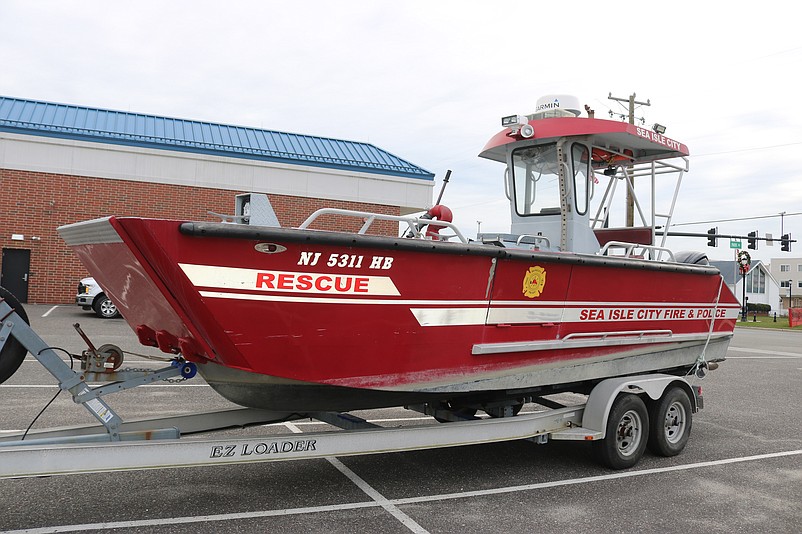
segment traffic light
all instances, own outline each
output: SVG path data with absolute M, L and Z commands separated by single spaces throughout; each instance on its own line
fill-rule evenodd
M 748 243 L 747 248 L 754 250 L 757 250 L 757 232 L 751 232 L 747 234 L 748 236 Z
M 790 244 L 791 237 L 790 233 L 782 235 L 781 240 L 781 250 L 785 252 L 790 252 L 791 248 L 791 242 Z
M 707 233 L 709 235 L 708 240 L 708 246 L 715 247 L 717 246 L 717 235 L 718 231 L 717 227 L 715 227 L 708 230 Z

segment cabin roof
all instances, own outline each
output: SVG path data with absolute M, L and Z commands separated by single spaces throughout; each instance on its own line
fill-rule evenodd
M 552 118 L 531 120 L 527 122 L 534 128 L 534 135 L 527 139 L 518 134 L 512 134 L 510 129 L 504 129 L 491 138 L 480 153 L 481 157 L 497 161 L 506 161 L 506 152 L 508 145 L 525 141 L 546 142 L 563 137 L 586 137 L 592 145 L 618 151 L 629 150 L 633 152 L 634 163 L 646 162 L 690 155 L 687 146 L 677 141 L 655 132 L 647 128 L 623 122 L 592 118 L 570 117 Z

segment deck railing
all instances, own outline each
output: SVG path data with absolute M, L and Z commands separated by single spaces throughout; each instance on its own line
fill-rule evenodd
M 453 234 L 439 235 L 437 239 L 443 241 L 456 237 L 463 243 L 469 243 L 455 225 L 449 222 L 425 218 L 404 216 L 396 216 L 384 214 L 334 208 L 325 208 L 315 211 L 297 228 L 302 229 L 308 229 L 316 219 L 324 215 L 330 215 L 360 218 L 365 222 L 357 233 L 364 235 L 375 221 L 392 221 L 406 224 L 408 231 L 407 236 L 419 239 L 430 239 L 423 230 L 425 226 L 430 225 L 442 227 L 451 230 Z
M 674 254 L 671 250 L 665 247 L 635 243 L 631 243 L 618 241 L 609 241 L 600 250 L 599 255 L 609 255 L 610 249 L 624 249 L 623 257 L 629 258 L 636 257 L 645 257 L 647 252 L 651 260 L 661 260 L 663 253 L 668 254 L 668 261 L 675 262 Z M 637 250 L 639 254 L 633 254 Z

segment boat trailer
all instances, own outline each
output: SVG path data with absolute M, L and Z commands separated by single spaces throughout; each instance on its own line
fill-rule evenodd
M 540 444 L 553 440 L 593 441 L 602 462 L 614 469 L 630 468 L 640 459 L 647 445 L 655 453 L 670 457 L 682 451 L 689 436 L 692 414 L 702 407 L 701 390 L 680 377 L 658 373 L 607 379 L 597 383 L 584 403 L 566 407 L 543 397 L 527 397 L 545 409 L 523 415 L 508 406 L 494 410 L 491 418 L 463 417 L 432 403 L 405 407 L 429 415 L 444 423 L 391 428 L 382 427 L 348 413 L 320 412 L 301 414 L 242 408 L 125 422 L 104 399 L 107 395 L 162 380 L 189 379 L 195 376 L 196 366 L 176 355 L 166 367 L 155 370 L 119 370 L 123 351 L 112 345 L 94 346 L 76 324 L 76 328 L 89 347 L 81 356 L 81 371 L 72 369 L 18 314 L 9 302 L 0 298 L 0 354 L 13 337 L 58 381 L 59 389 L 69 391 L 74 402 L 89 411 L 100 424 L 18 432 L 0 436 L 0 479 L 114 471 L 220 465 L 397 452 L 526 439 Z M 312 418 L 342 429 L 313 433 L 268 434 L 254 437 L 194 437 L 218 430 L 291 421 Z M 89 383 L 103 383 L 90 388 Z

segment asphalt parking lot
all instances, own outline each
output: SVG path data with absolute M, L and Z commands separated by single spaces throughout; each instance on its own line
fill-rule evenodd
M 528 532 L 545 531 L 582 532 L 800 532 L 802 515 L 802 333 L 738 328 L 728 354 L 728 361 L 702 381 L 706 408 L 695 416 L 691 440 L 683 453 L 671 459 L 648 455 L 632 470 L 614 472 L 597 465 L 586 443 L 556 442 L 540 445 L 522 441 L 400 453 L 268 463 L 0 480 L 0 530 L 15 532 L 135 531 L 140 532 Z M 35 329 L 48 343 L 78 353 L 85 347 L 70 325 L 78 321 L 96 344 L 111 343 L 141 355 L 160 355 L 139 345 L 123 320 L 101 320 L 75 306 L 25 306 Z M 197 378 L 181 383 L 162 383 L 108 397 L 110 403 L 126 419 L 224 408 L 232 406 Z M 29 357 L 16 375 L 0 387 L 0 433 L 26 428 L 58 390 L 36 360 Z M 93 419 L 62 394 L 39 416 L 34 428 L 90 423 Z M 358 413 L 362 417 L 392 425 L 418 421 L 421 415 L 398 408 Z M 320 425 L 302 421 L 266 431 L 308 432 L 321 430 Z M 137 356 L 127 357 L 126 364 L 144 366 L 151 363 Z

